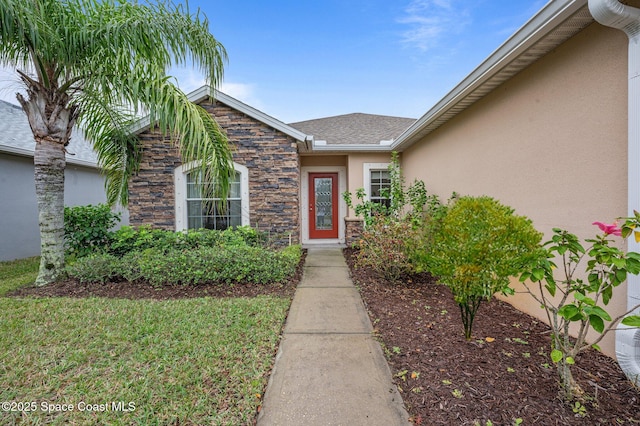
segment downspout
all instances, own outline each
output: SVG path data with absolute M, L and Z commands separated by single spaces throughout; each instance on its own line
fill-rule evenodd
M 588 0 L 589 10 L 596 21 L 603 25 L 624 31 L 629 38 L 628 53 L 628 215 L 633 217 L 633 209 L 640 210 L 640 9 L 621 4 L 618 0 Z M 627 327 L 619 325 L 616 330 L 616 357 L 621 368 L 632 382 L 640 384 L 640 329 Z M 633 276 L 627 277 L 627 310 L 640 304 L 640 276 Z M 640 246 L 633 238 L 628 240 L 628 251 L 640 252 Z

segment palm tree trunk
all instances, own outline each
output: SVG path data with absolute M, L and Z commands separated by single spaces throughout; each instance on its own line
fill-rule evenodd
M 34 157 L 36 195 L 39 213 L 39 225 L 41 241 L 41 259 L 38 277 L 35 282 L 36 286 L 42 286 L 54 281 L 58 278 L 64 266 L 64 172 L 66 164 L 64 144 L 47 138 L 37 139 Z

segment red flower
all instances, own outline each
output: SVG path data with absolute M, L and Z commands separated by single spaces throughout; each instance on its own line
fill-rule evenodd
M 605 235 L 609 235 L 612 234 L 616 236 L 621 236 L 621 230 L 618 226 L 617 221 L 612 224 L 606 224 L 601 222 L 595 221 L 597 222 L 593 222 L 593 225 L 597 225 L 605 234 Z

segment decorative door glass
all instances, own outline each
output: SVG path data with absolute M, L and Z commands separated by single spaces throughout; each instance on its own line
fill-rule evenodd
M 334 239 L 338 238 L 339 231 L 338 220 L 338 173 L 309 173 L 309 204 L 308 208 L 309 214 L 309 238 L 314 239 Z
M 329 230 L 333 229 L 333 195 L 332 191 L 333 187 L 332 179 L 327 177 L 316 177 L 314 180 L 315 202 L 314 210 L 316 229 L 319 230 Z

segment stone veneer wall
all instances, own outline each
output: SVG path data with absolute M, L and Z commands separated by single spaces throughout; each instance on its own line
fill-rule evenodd
M 358 243 L 364 228 L 364 223 L 363 219 L 359 218 L 353 218 L 345 217 L 345 242 L 348 247 L 352 246 L 354 244 Z
M 174 172 L 175 168 L 181 165 L 181 160 L 177 150 L 172 144 L 170 139 L 157 132 L 146 131 L 140 135 L 142 146 L 142 159 L 140 165 L 139 172 L 130 179 L 129 186 L 129 222 L 131 226 L 150 225 L 155 228 L 170 230 L 175 230 L 175 209 Z
M 296 144 L 294 139 L 244 114 L 221 103 L 206 102 L 201 105 L 210 113 L 214 115 L 219 124 L 226 132 L 233 147 L 233 158 L 235 162 L 248 167 L 250 225 L 268 233 L 270 237 L 283 244 L 299 242 L 300 229 L 299 216 L 300 167 Z M 175 229 L 175 217 L 173 172 L 181 163 L 176 149 L 159 135 L 146 132 L 140 136 L 143 142 L 143 158 L 139 173 L 131 179 L 129 203 L 130 225 L 137 226 L 146 224 L 165 229 Z

